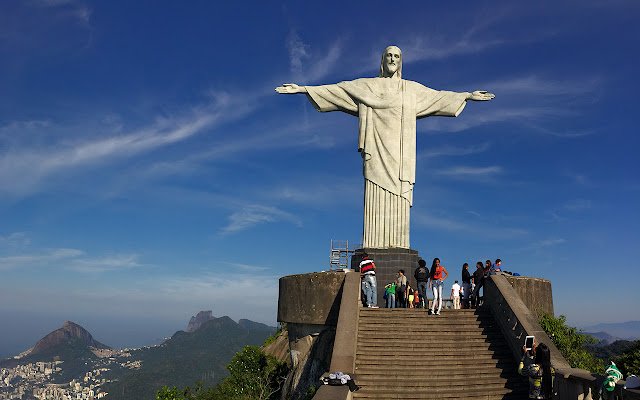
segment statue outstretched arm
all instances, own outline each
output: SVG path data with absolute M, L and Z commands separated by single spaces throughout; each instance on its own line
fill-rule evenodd
M 294 83 L 287 83 L 275 88 L 275 91 L 281 94 L 290 94 L 303 93 L 307 93 L 306 87 L 304 86 L 300 86 Z
M 485 91 L 475 91 L 473 92 L 468 94 L 467 99 L 467 100 L 480 101 L 487 101 L 492 99 L 495 98 L 495 94 Z

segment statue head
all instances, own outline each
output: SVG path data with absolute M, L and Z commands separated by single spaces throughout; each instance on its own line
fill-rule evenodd
M 400 49 L 396 46 L 388 46 L 384 51 L 381 58 L 380 74 L 379 77 L 393 77 L 402 78 L 402 53 Z

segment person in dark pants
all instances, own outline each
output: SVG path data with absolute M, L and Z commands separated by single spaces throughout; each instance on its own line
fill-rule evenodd
M 469 301 L 471 297 L 471 292 L 470 294 L 471 286 L 471 275 L 468 270 L 468 263 L 464 263 L 462 269 L 462 288 L 463 292 L 462 305 L 465 309 L 470 307 Z
M 484 271 L 483 264 L 480 260 L 476 264 L 476 270 L 473 275 L 473 280 L 475 287 L 472 296 L 472 306 L 476 307 L 480 305 L 479 294 L 480 290 L 484 284 Z
M 404 273 L 404 270 L 400 269 L 402 270 L 398 270 L 398 276 L 396 282 L 396 300 L 398 308 L 407 308 L 407 279 Z
M 426 261 L 421 258 L 418 262 L 419 265 L 416 269 L 414 273 L 414 277 L 417 283 L 417 290 L 419 293 L 420 298 L 422 302 L 422 308 L 428 308 L 427 289 L 429 277 L 429 271 L 426 267 Z

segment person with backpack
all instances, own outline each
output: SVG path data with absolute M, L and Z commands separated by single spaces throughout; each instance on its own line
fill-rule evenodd
M 523 355 L 518 368 L 518 374 L 529 378 L 529 399 L 552 399 L 554 394 L 554 388 L 553 390 L 555 370 L 551 364 L 550 357 L 550 348 L 543 343 L 536 346 L 535 343 L 532 350 L 534 355 L 532 363 L 527 350 L 523 345 Z
M 427 289 L 429 278 L 429 272 L 426 266 L 426 261 L 421 258 L 418 262 L 418 266 L 414 273 L 414 277 L 417 283 L 417 288 L 415 289 L 419 292 L 419 296 L 423 301 L 423 308 L 428 308 Z
M 442 306 L 442 295 L 444 280 L 448 277 L 448 273 L 444 266 L 440 265 L 440 258 L 434 258 L 430 272 L 430 278 L 429 285 L 433 292 L 434 298 L 433 303 L 430 310 L 430 314 L 440 315 L 440 313 Z M 436 304 L 438 304 L 437 313 L 435 310 Z

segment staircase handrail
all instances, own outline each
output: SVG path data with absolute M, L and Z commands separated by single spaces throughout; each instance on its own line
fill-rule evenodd
M 345 273 L 337 325 L 332 354 L 330 368 L 330 372 L 340 371 L 355 378 L 355 360 L 356 358 L 359 312 L 361 304 L 360 299 L 360 273 L 348 269 Z M 334 386 L 322 385 L 311 400 L 350 400 L 353 396 L 346 386 Z
M 543 343 L 549 347 L 551 352 L 551 361 L 556 370 L 556 374 L 558 394 L 560 399 L 579 399 L 590 400 L 597 397 L 603 378 L 583 369 L 572 368 L 540 325 L 536 316 L 524 303 L 514 288 L 502 274 L 491 275 L 486 279 L 484 288 L 485 292 L 484 301 L 489 308 L 504 335 L 516 362 L 520 360 L 525 337 L 529 335 L 535 336 L 536 343 Z M 624 381 L 619 381 L 614 392 L 619 398 L 640 400 L 640 390 L 624 389 Z

